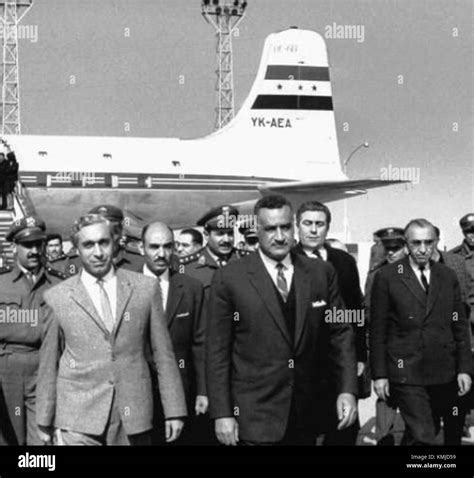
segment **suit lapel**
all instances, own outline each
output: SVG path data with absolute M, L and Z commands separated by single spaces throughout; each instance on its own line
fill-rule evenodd
M 410 264 L 408 257 L 402 261 L 403 271 L 400 275 L 403 283 L 407 288 L 411 294 L 415 296 L 418 301 L 426 308 L 426 294 L 418 280 Z
M 78 274 L 74 277 L 75 281 L 71 285 L 71 296 L 72 300 L 76 302 L 106 335 L 109 334 L 101 318 L 99 313 L 96 309 L 81 279 L 81 275 Z
M 129 301 L 133 291 L 133 286 L 123 274 L 121 270 L 122 269 L 118 269 L 116 274 L 117 282 L 117 298 L 116 319 L 116 323 L 114 329 L 114 335 L 116 335 L 120 326 L 127 305 Z
M 440 294 L 441 283 L 442 281 L 441 279 L 440 268 L 437 263 L 431 263 L 430 282 L 429 287 L 427 307 L 426 312 L 426 317 L 430 313 L 436 301 Z
M 252 266 L 249 270 L 249 278 L 251 283 L 256 290 L 259 296 L 267 308 L 276 324 L 285 338 L 291 346 L 293 342 L 290 337 L 288 329 L 281 309 L 279 303 L 276 291 L 272 280 L 259 254 L 257 252 L 252 258 Z
M 294 272 L 293 279 L 296 297 L 296 313 L 295 336 L 295 349 L 296 351 L 302 335 L 304 328 L 306 317 L 307 306 L 310 298 L 310 291 L 311 283 L 308 270 L 295 254 L 292 258 L 294 266 Z
M 183 284 L 181 283 L 179 274 L 171 274 L 170 277 L 170 281 L 167 301 L 166 310 L 166 314 L 168 325 L 170 327 L 180 303 L 183 297 Z

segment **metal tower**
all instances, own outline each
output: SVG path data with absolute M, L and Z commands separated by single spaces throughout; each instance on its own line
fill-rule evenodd
M 247 2 L 238 0 L 233 1 L 207 0 L 202 0 L 202 15 L 207 22 L 213 25 L 216 31 L 217 43 L 217 59 L 218 63 L 216 88 L 218 97 L 218 105 L 216 108 L 216 117 L 215 130 L 219 129 L 226 125 L 234 116 L 234 96 L 233 73 L 232 44 L 232 36 L 235 32 L 238 25 L 242 20 L 245 14 Z
M 21 20 L 32 5 L 33 0 L 2 0 L 0 4 L 1 21 L 0 26 L 2 30 L 2 68 L 1 72 L 2 76 L 2 91 L 1 104 L 2 126 L 2 134 L 21 134 L 20 107 L 19 63 L 18 52 L 18 26 Z

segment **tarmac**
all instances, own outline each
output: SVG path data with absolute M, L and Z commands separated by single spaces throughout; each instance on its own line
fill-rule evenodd
M 375 431 L 375 410 L 376 396 L 374 391 L 369 398 L 359 401 L 359 416 L 361 427 L 356 444 L 359 446 L 376 446 Z M 470 446 L 474 446 L 474 413 L 472 410 L 466 421 L 470 437 L 463 437 L 462 445 Z M 396 446 L 400 444 L 404 431 L 404 423 L 399 413 L 397 413 L 394 430 L 394 437 Z M 442 431 L 438 437 L 437 437 L 441 446 L 442 444 Z

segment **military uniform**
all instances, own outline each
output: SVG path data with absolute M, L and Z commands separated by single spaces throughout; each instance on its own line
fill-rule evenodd
M 37 430 L 35 410 L 37 372 L 39 363 L 39 352 L 43 331 L 43 311 L 45 304 L 43 293 L 49 288 L 62 281 L 65 277 L 62 273 L 49 267 L 41 267 L 34 278 L 28 276 L 27 271 L 17 266 L 0 268 L 0 444 L 13 445 L 41 445 Z M 26 221 L 32 218 L 25 218 L 13 226 L 8 236 L 10 240 L 16 241 L 15 236 L 36 229 L 36 235 L 24 236 L 25 242 L 39 239 L 38 227 L 26 225 Z
M 209 291 L 213 276 L 217 269 L 224 266 L 228 263 L 248 254 L 246 251 L 241 251 L 233 248 L 228 256 L 220 258 L 211 253 L 208 247 L 204 247 L 190 256 L 178 257 L 178 272 L 185 273 L 199 280 L 204 287 L 206 300 L 209 296 Z M 224 205 L 213 208 L 205 214 L 197 221 L 197 225 L 203 227 L 207 230 L 223 230 L 232 231 L 237 221 L 238 213 L 238 209 L 233 206 L 228 205 Z
M 63 253 L 55 259 L 51 259 L 45 258 L 45 266 L 48 268 L 55 269 L 56 271 L 60 271 L 63 275 L 69 276 L 68 268 L 70 259 L 67 255 Z
M 199 280 L 204 287 L 206 296 L 208 295 L 214 273 L 221 267 L 223 267 L 229 263 L 251 253 L 251 252 L 239 250 L 234 248 L 228 258 L 229 259 L 219 261 L 210 253 L 208 248 L 204 247 L 195 253 L 191 255 L 179 258 L 179 272 L 184 273 Z
M 145 262 L 144 257 L 140 254 L 136 252 L 132 251 L 127 248 L 120 248 L 119 252 L 114 259 L 114 264 L 116 268 L 122 268 L 126 270 L 134 271 L 138 270 L 142 270 Z
M 469 246 L 468 241 L 464 239 L 463 243 L 449 251 L 447 254 L 456 256 L 463 259 L 467 273 L 467 289 L 468 303 L 470 306 L 470 318 L 471 328 L 474 328 L 474 249 Z M 472 232 L 474 231 L 474 212 L 461 217 L 460 224 L 463 233 Z

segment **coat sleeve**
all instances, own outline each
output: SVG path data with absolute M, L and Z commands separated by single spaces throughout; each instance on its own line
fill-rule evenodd
M 330 322 L 328 325 L 329 329 L 329 339 L 330 345 L 329 354 L 329 358 L 334 370 L 336 389 L 336 393 L 349 393 L 357 395 L 358 391 L 357 372 L 357 363 L 355 343 L 355 334 L 351 324 Z M 344 305 L 338 289 L 336 271 L 331 267 L 328 271 L 329 303 L 328 306 L 331 311 L 334 307 L 337 309 L 343 309 Z
M 353 297 L 351 307 L 363 314 L 364 314 L 363 297 L 361 290 L 359 274 L 356 263 L 352 256 L 349 256 L 348 269 L 349 276 Z M 358 362 L 366 362 L 368 358 L 367 347 L 367 323 L 364 317 L 363 323 L 353 323 L 356 337 L 356 353 Z
M 43 318 L 43 335 L 40 350 L 40 360 L 37 380 L 36 399 L 36 415 L 37 423 L 42 426 L 49 427 L 54 425 L 56 407 L 57 391 L 56 387 L 59 364 L 59 360 L 61 355 L 61 335 L 59 323 L 52 307 L 47 303 L 41 311 Z M 46 292 L 45 297 L 48 297 Z
M 206 358 L 207 390 L 209 399 L 210 415 L 212 419 L 228 417 L 233 417 L 233 406 L 231 396 L 231 385 L 230 380 L 234 310 L 230 292 L 223 277 L 223 270 L 218 270 L 215 274 L 210 290 L 208 322 L 206 346 Z
M 194 311 L 193 334 L 192 352 L 196 379 L 197 395 L 203 396 L 207 396 L 205 372 L 205 354 L 207 311 L 207 306 L 204 297 L 204 290 L 201 284 L 196 283 L 196 286 L 194 290 Z
M 166 323 L 165 315 L 161 301 L 161 296 L 158 284 L 156 284 L 153 289 L 151 306 L 150 329 L 150 340 L 153 359 L 158 378 L 160 397 L 163 409 L 165 419 L 184 417 L 187 415 L 185 396 L 182 382 L 175 356 L 171 340 Z
M 471 342 L 469 321 L 466 315 L 466 310 L 461 298 L 460 285 L 458 279 L 453 272 L 454 302 L 454 312 L 452 320 L 452 330 L 456 344 L 457 366 L 457 373 L 472 373 L 472 365 Z
M 388 281 L 384 274 L 378 271 L 375 275 L 373 284 L 371 290 L 371 297 L 370 306 L 371 310 L 370 317 L 370 326 L 369 343 L 371 362 L 371 367 L 373 380 L 381 378 L 388 378 L 388 372 L 386 352 L 387 332 L 387 327 L 390 310 L 390 299 L 389 294 Z

